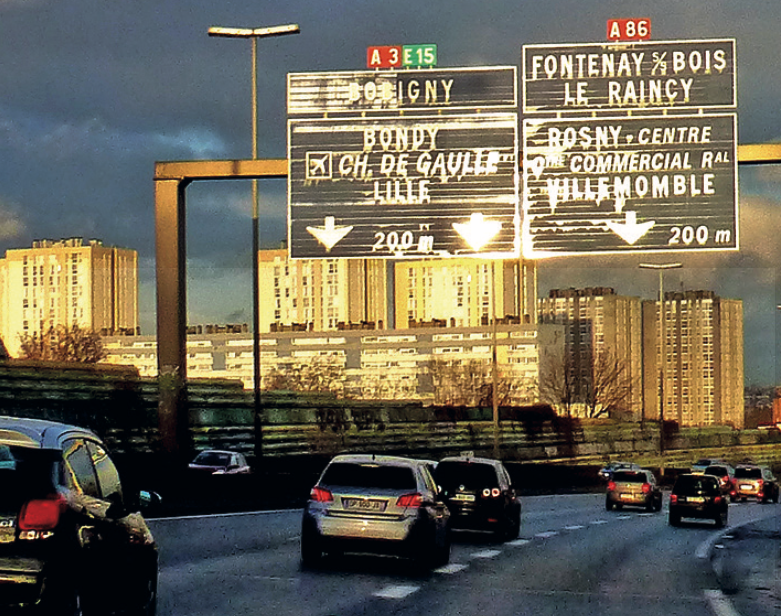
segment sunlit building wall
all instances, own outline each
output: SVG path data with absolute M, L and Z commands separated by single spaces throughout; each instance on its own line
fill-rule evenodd
M 744 424 L 744 384 L 743 305 L 741 300 L 721 299 L 711 291 L 665 292 L 665 332 L 663 349 L 659 332 L 659 301 L 643 301 L 645 410 L 647 418 L 659 418 L 659 378 L 664 371 L 664 419 L 677 421 L 681 426 L 700 426 L 716 424 L 728 424 L 741 429 Z M 667 359 L 662 366 L 662 356 Z
M 85 329 L 101 333 L 138 332 L 138 256 L 135 250 L 103 246 L 100 241 L 94 240 L 85 243 L 80 237 L 56 241 L 50 240 L 35 241 L 31 248 L 7 250 L 5 258 L 0 259 L 0 334 L 12 357 L 19 356 L 20 336 L 40 333 L 52 327 L 77 325 Z
M 634 419 L 639 420 L 642 413 L 642 318 L 640 298 L 617 295 L 612 288 L 595 287 L 582 289 L 558 289 L 550 291 L 548 297 L 540 298 L 537 306 L 540 323 L 557 324 L 565 327 L 565 350 L 567 357 L 563 359 L 576 377 L 578 382 L 585 384 L 590 378 L 594 359 L 601 354 L 616 360 L 623 366 L 625 376 L 632 384 L 629 408 L 625 409 Z

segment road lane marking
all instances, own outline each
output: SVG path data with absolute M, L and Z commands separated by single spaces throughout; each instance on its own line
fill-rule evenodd
M 622 516 L 617 516 L 616 519 L 621 520 L 625 520 L 630 519 L 634 516 L 628 515 L 620 515 Z
M 372 594 L 378 598 L 393 599 L 404 599 L 421 588 L 419 586 L 405 585 L 390 585 Z
M 501 554 L 500 550 L 487 549 L 473 553 L 469 557 L 479 559 L 484 559 L 493 558 Z
M 582 525 L 570 525 L 568 526 L 564 526 L 565 530 L 577 530 L 582 529 L 585 527 Z
M 505 544 L 511 546 L 516 547 L 526 545 L 532 542 L 528 539 L 515 539 L 517 540 L 510 541 Z
M 449 564 L 445 566 L 438 568 L 434 570 L 435 573 L 446 574 L 454 574 L 462 571 L 468 568 L 468 565 L 464 564 L 457 564 Z
M 558 531 L 547 531 L 545 532 L 539 533 L 535 535 L 535 537 L 542 538 L 548 538 L 553 537 L 559 534 Z
M 589 523 L 592 525 L 601 525 L 606 524 L 609 522 L 606 520 L 595 520 Z
M 729 599 L 719 590 L 703 590 L 705 597 L 713 612 L 718 616 L 740 616 L 740 614 L 734 607 L 730 599 Z

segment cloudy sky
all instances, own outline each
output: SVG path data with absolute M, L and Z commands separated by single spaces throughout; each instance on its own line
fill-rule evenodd
M 653 40 L 736 38 L 740 144 L 781 141 L 781 63 L 777 62 L 781 5 L 777 0 L 663 0 L 429 1 L 329 0 L 136 0 L 130 4 L 95 0 L 0 0 L 0 250 L 28 247 L 35 238 L 83 237 L 138 250 L 141 263 L 141 322 L 143 333 L 155 333 L 153 162 L 157 161 L 250 158 L 250 42 L 207 37 L 211 25 L 256 27 L 298 22 L 302 33 L 259 42 L 260 157 L 286 157 L 285 73 L 363 69 L 368 45 L 437 43 L 439 67 L 518 65 L 523 44 L 597 42 L 605 40 L 606 20 L 617 17 L 651 17 Z M 665 254 L 683 262 L 685 268 L 667 274 L 665 288 L 712 289 L 723 297 L 744 299 L 747 383 L 781 383 L 778 324 L 781 211 L 781 170 L 766 166 L 740 169 L 740 252 Z M 251 202 L 248 182 L 197 183 L 188 188 L 188 309 L 190 322 L 251 322 Z M 612 286 L 620 293 L 651 298 L 657 290 L 656 272 L 639 271 L 636 265 L 650 256 L 561 257 L 540 262 L 540 293 L 555 287 Z M 278 247 L 286 232 L 286 185 L 282 181 L 261 182 L 261 241 L 264 247 Z

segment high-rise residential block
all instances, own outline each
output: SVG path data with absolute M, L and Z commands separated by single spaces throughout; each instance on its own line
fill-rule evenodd
M 104 246 L 100 241 L 94 240 L 85 243 L 80 237 L 61 240 L 41 240 L 33 242 L 32 248 L 7 250 L 5 258 L 0 259 L 0 334 L 11 356 L 18 356 L 21 336 L 44 332 L 51 327 L 78 325 L 82 328 L 106 334 L 138 332 L 139 325 L 138 304 L 138 256 L 135 250 Z

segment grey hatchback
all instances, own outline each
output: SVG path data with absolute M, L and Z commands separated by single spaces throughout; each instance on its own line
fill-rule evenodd
M 320 564 L 324 553 L 365 552 L 386 554 L 411 558 L 423 567 L 431 568 L 448 564 L 450 556 L 450 514 L 442 499 L 426 462 L 401 457 L 374 455 L 339 455 L 329 462 L 311 492 L 303 513 L 301 532 L 301 561 L 304 566 Z

